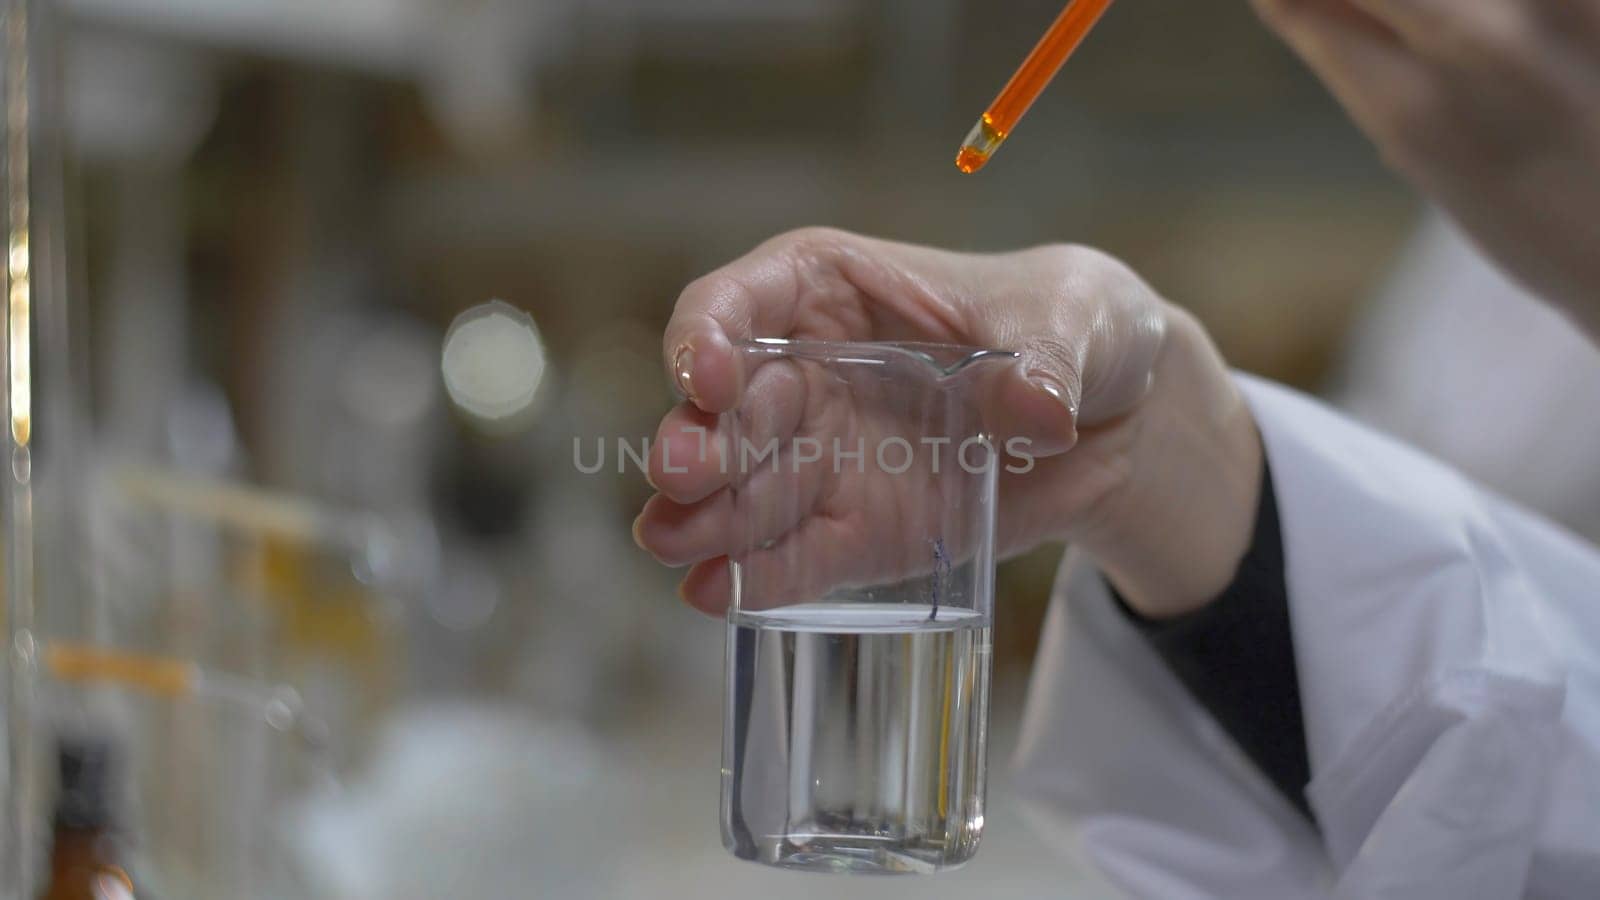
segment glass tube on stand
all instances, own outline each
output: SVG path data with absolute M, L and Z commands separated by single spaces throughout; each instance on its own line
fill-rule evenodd
M 4 830 L 0 882 L 5 897 L 25 898 L 34 887 L 40 837 L 33 699 L 39 614 L 45 610 L 88 624 L 87 605 L 74 600 L 76 530 L 73 470 L 76 464 L 66 304 L 66 268 L 63 250 L 63 165 L 55 9 L 48 0 L 4 0 L 0 10 L 0 85 L 5 107 L 3 153 L 7 247 L 4 275 L 6 284 L 5 397 L 7 416 L 3 500 L 6 644 Z

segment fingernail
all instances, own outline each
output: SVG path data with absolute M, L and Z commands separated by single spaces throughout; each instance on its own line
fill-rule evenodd
M 694 361 L 694 352 L 690 346 L 684 346 L 678 350 L 674 360 L 674 373 L 679 388 L 686 398 L 693 399 L 694 395 L 692 378 Z
M 1078 409 L 1071 396 L 1053 376 L 1044 373 L 1030 372 L 1026 377 L 1030 384 L 1059 404 L 1068 414 L 1066 421 L 1053 423 L 1043 422 L 1037 423 L 1047 434 L 1054 428 L 1065 426 L 1063 432 L 1056 435 L 1056 440 L 1064 442 L 1062 450 L 1076 445 L 1078 437 L 1077 427 Z
M 1050 376 L 1037 373 L 1032 373 L 1027 376 L 1030 383 L 1047 394 L 1068 409 L 1075 418 L 1077 414 L 1076 406 L 1064 388 Z

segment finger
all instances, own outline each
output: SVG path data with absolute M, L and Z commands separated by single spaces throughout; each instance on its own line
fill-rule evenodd
M 738 554 L 772 546 L 816 511 L 832 469 L 818 441 L 815 457 L 797 458 L 802 446 L 781 446 L 765 463 L 748 467 L 738 489 L 724 488 L 694 502 L 679 502 L 660 493 L 648 500 L 633 526 L 634 542 L 668 566 L 680 566 L 723 555 Z
M 934 572 L 939 565 L 962 565 L 977 546 L 974 535 L 946 532 L 935 541 L 928 527 L 944 519 L 937 513 L 947 505 L 934 491 L 908 501 L 902 492 L 898 509 L 890 497 L 866 498 L 853 512 L 842 515 L 807 514 L 777 539 L 695 563 L 680 586 L 680 595 L 695 608 L 715 613 L 725 610 L 734 584 L 726 568 L 728 557 L 739 560 L 741 572 L 739 589 L 741 608 L 754 611 L 816 601 L 841 588 L 893 583 L 891 590 L 919 597 L 921 588 L 907 586 L 906 579 Z
M 743 388 L 743 376 L 738 355 L 738 342 L 748 340 L 753 332 L 747 318 L 749 308 L 757 305 L 750 287 L 727 276 L 719 276 L 716 280 L 702 279 L 691 284 L 680 298 L 665 336 L 667 366 L 675 387 L 689 401 L 708 413 L 719 413 L 731 409 L 737 402 Z
M 1106 255 L 1081 247 L 1053 246 L 1011 255 L 1010 269 L 1034 273 L 1021 302 L 993 305 L 981 322 L 988 343 L 1020 348 L 1019 365 L 1002 375 L 992 398 L 996 431 L 1001 437 L 1023 436 L 1029 439 L 1033 456 L 1051 456 L 1074 445 L 1077 425 L 1093 426 L 1124 414 L 1142 399 L 1148 389 L 1150 371 L 1164 338 L 1163 303 L 1134 273 Z
M 741 570 L 740 601 L 742 610 L 757 611 L 819 600 L 830 591 L 854 581 L 853 571 L 861 567 L 865 556 L 859 547 L 844 548 L 839 541 L 826 536 L 836 528 L 825 520 L 809 519 L 774 545 L 739 555 Z M 726 555 L 693 564 L 680 584 L 679 595 L 692 607 L 711 614 L 723 614 L 732 600 L 733 580 Z
M 658 494 L 648 500 L 632 526 L 635 543 L 663 564 L 674 567 L 687 565 L 727 554 L 733 547 L 732 531 L 735 521 L 732 498 L 729 491 L 722 490 L 696 503 L 682 504 Z
M 648 502 L 635 523 L 634 534 L 639 545 L 667 564 L 681 565 L 721 555 L 746 551 L 778 540 L 817 508 L 826 487 L 841 474 L 841 467 L 828 452 L 833 442 L 822 436 L 839 434 L 845 403 L 828 401 L 826 385 L 819 392 L 810 390 L 792 362 L 779 359 L 757 371 L 750 388 L 751 400 L 742 405 L 737 423 L 724 418 L 723 427 L 706 439 L 717 459 L 665 469 L 652 476 L 664 493 Z M 805 413 L 807 395 L 821 395 L 816 411 Z M 683 406 L 682 416 L 708 416 L 691 406 Z M 665 448 L 651 459 L 657 463 L 671 456 Z
M 649 460 L 647 477 L 653 487 L 679 503 L 692 503 L 737 480 L 751 456 L 775 441 L 782 444 L 794 436 L 804 414 L 808 392 L 805 380 L 791 361 L 774 360 L 758 367 L 749 377 L 749 386 L 736 423 L 706 412 L 686 402 L 668 413 L 659 427 Z
M 1308 49 L 1315 49 L 1317 58 L 1330 57 L 1336 51 L 1354 54 L 1358 59 L 1349 60 L 1353 64 L 1387 56 L 1406 56 L 1402 37 L 1392 22 L 1355 5 L 1355 0 L 1251 0 L 1264 23 L 1304 56 Z
M 987 394 L 989 412 L 985 424 L 1000 442 L 1038 456 L 1050 456 L 1065 452 L 1077 442 L 1077 389 L 1068 387 L 1069 382 L 1049 368 L 1040 366 L 1037 358 L 1025 359 L 993 379 Z
M 1344 0 L 1254 0 L 1264 20 L 1300 54 L 1368 134 L 1375 138 L 1384 152 L 1392 156 L 1401 151 L 1396 145 L 1401 135 L 1424 133 L 1429 127 L 1429 117 L 1440 93 L 1437 75 L 1430 66 L 1403 43 L 1389 24 Z
M 720 412 L 733 407 L 740 395 L 743 374 L 735 356 L 735 343 L 756 338 L 802 336 L 828 340 L 893 339 L 907 337 L 951 342 L 964 332 L 963 323 L 954 320 L 947 276 L 960 267 L 952 265 L 953 254 L 873 239 L 830 229 L 804 229 L 769 240 L 746 256 L 691 284 L 680 296 L 664 336 L 664 357 L 670 376 L 681 391 L 705 411 Z
M 718 416 L 703 411 L 689 403 L 683 403 L 669 411 L 660 424 L 647 461 L 646 478 L 650 484 L 667 497 L 681 504 L 693 503 L 710 495 L 728 482 L 728 440 Z
M 1003 442 L 1018 437 L 1028 442 L 1030 452 L 1044 457 L 1066 451 L 1077 441 L 1077 421 L 1082 403 L 1084 359 L 1088 348 L 1088 330 L 1083 308 L 1092 305 L 1094 299 L 1063 297 L 1057 277 L 1067 273 L 1040 265 L 1035 253 L 1026 252 L 988 258 L 985 263 L 1016 278 L 1019 273 L 1031 273 L 1032 280 L 1015 286 L 1010 296 L 995 298 L 979 293 L 968 301 L 983 307 L 969 316 L 975 327 L 974 341 L 988 347 L 1009 349 L 1019 354 L 1016 365 L 983 373 L 986 382 L 978 389 L 986 412 L 984 426 Z
M 1519 42 L 1531 32 L 1534 21 L 1532 9 L 1535 4 L 1521 0 L 1471 0 L 1339 0 L 1339 5 L 1344 5 L 1393 31 L 1414 47 L 1449 59 L 1478 58 L 1496 54 L 1505 46 Z M 1572 4 L 1576 0 L 1561 0 L 1561 4 Z
M 1376 15 L 1361 6 L 1358 0 L 1252 0 L 1253 5 L 1261 17 L 1270 25 L 1276 26 L 1289 19 L 1305 17 L 1319 17 L 1337 20 L 1348 26 L 1364 29 L 1375 34 L 1397 39 L 1398 35 L 1394 24 L 1381 15 Z
M 758 337 L 780 337 L 788 335 L 804 286 L 798 273 L 796 242 L 775 239 L 728 265 L 691 283 L 679 297 L 664 334 L 664 353 L 670 376 L 683 395 L 707 412 L 721 412 L 732 408 L 742 394 L 743 376 L 736 353 L 736 343 Z
M 680 598 L 690 606 L 709 615 L 720 616 L 726 613 L 732 597 L 732 581 L 727 557 L 721 557 L 697 563 L 690 568 L 681 582 L 678 591 Z

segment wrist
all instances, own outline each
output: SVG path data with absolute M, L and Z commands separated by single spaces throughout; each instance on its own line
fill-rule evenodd
M 1125 423 L 1118 468 L 1124 475 L 1102 501 L 1094 519 L 1076 538 L 1137 612 L 1151 619 L 1182 615 L 1207 604 L 1228 586 L 1249 546 L 1261 488 L 1262 448 L 1252 415 L 1203 327 L 1190 314 L 1169 305 L 1167 338 L 1153 367 L 1150 393 Z

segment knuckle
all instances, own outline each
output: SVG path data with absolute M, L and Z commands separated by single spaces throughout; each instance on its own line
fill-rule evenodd
M 672 362 L 671 356 L 678 349 L 677 344 L 686 336 L 682 333 L 702 314 L 709 299 L 716 296 L 725 286 L 729 277 L 721 269 L 698 277 L 689 282 L 680 293 L 674 307 L 672 318 L 664 336 L 664 346 L 668 355 L 668 364 Z
M 1122 294 L 1126 286 L 1141 283 L 1135 273 L 1119 259 L 1095 248 L 1077 244 L 1058 244 L 1041 249 L 1053 286 L 1066 306 L 1081 306 L 1085 303 L 1110 300 Z
M 1032 253 L 1042 272 L 1060 292 L 1070 297 L 1076 297 L 1103 278 L 1110 258 L 1103 253 L 1090 247 L 1078 244 L 1062 243 L 1035 248 Z
M 669 368 L 675 364 L 677 355 L 692 335 L 716 323 L 726 329 L 735 329 L 745 326 L 747 313 L 740 304 L 730 300 L 742 296 L 744 288 L 727 266 L 692 280 L 683 290 L 674 307 L 673 315 L 663 336 L 664 361 Z
M 1024 351 L 1028 367 L 1044 369 L 1064 381 L 1064 386 L 1072 391 L 1081 381 L 1083 366 L 1081 336 L 1066 330 L 1039 336 L 1030 341 Z
M 837 248 L 851 237 L 849 233 L 837 228 L 825 226 L 805 226 L 781 234 L 771 239 L 762 245 L 762 249 L 799 255 L 814 255 Z
M 1461 60 L 1483 66 L 1487 69 L 1505 75 L 1526 76 L 1540 64 L 1538 24 L 1522 5 L 1507 3 L 1484 3 L 1467 6 L 1460 14 L 1440 18 L 1441 39 Z
M 722 300 L 730 295 L 738 293 L 742 288 L 741 283 L 728 269 L 724 268 L 700 277 L 693 282 L 686 294 L 697 299 L 693 311 L 698 314 L 710 314 L 715 311 Z
M 850 243 L 857 237 L 840 229 L 824 226 L 807 226 L 783 233 L 767 241 L 758 248 L 755 255 L 788 274 L 798 292 L 822 273 L 835 269 L 841 258 L 847 256 Z
M 1085 245 L 1073 243 L 1053 243 L 1036 248 L 1034 252 L 1049 264 L 1060 270 L 1076 269 L 1097 264 L 1097 258 L 1103 255 L 1098 251 Z

